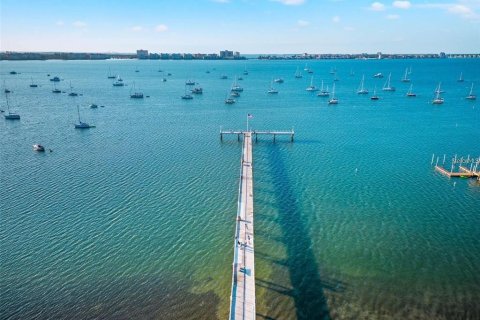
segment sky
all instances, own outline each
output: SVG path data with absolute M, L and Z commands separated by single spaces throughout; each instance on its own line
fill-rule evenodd
M 290 53 L 432 53 L 480 53 L 480 0 L 422 0 L 400 1 L 328 0 L 110 0 L 0 0 L 0 51 L 130 52 L 134 52 L 138 49 L 146 49 L 151 52 L 180 53 L 217 53 L 221 50 L 231 50 L 246 54 L 271 53 L 285 54 Z

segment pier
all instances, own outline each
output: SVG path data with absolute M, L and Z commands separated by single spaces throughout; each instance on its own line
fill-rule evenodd
M 480 172 L 478 168 L 480 164 L 480 156 L 477 158 L 469 158 L 471 157 L 457 159 L 456 155 L 452 160 L 450 170 L 446 169 L 443 165 L 445 165 L 446 159 L 446 155 L 443 155 L 443 160 L 441 166 L 439 163 L 440 157 L 437 156 L 436 162 L 434 166 L 435 171 L 450 178 L 460 177 L 461 178 L 475 178 L 480 182 Z M 433 163 L 436 155 L 432 155 L 431 165 L 433 165 Z M 470 164 L 469 169 L 463 165 L 461 165 L 465 163 Z
M 250 131 L 234 130 L 220 130 L 220 140 L 223 141 L 223 136 L 226 135 L 237 135 L 237 140 L 240 141 L 240 137 L 244 135 L 248 132 L 252 135 L 250 136 L 255 136 L 255 140 L 257 143 L 258 139 L 258 135 L 268 135 L 273 137 L 273 141 L 275 142 L 277 136 L 288 136 L 290 137 L 290 141 L 293 142 L 295 133 L 293 129 L 293 128 L 289 131 L 278 131 L 274 130 L 268 131 L 260 131 L 254 130 Z
M 294 135 L 293 129 L 290 131 L 236 131 L 232 130 L 228 131 L 220 131 L 220 137 L 223 141 L 223 135 L 228 134 L 237 135 L 237 139 L 243 138 L 243 143 L 241 159 L 241 167 L 235 232 L 234 247 L 234 255 L 231 291 L 229 320 L 256 320 L 255 281 L 254 240 L 254 213 L 253 190 L 253 159 L 252 140 L 254 135 L 256 140 L 258 135 L 272 135 L 274 139 L 278 135 L 289 135 L 292 142 Z

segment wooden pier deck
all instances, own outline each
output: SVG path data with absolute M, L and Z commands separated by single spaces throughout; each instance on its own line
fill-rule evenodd
M 276 136 L 290 136 L 290 141 L 293 142 L 295 133 L 293 129 L 293 127 L 290 131 L 272 130 L 267 131 L 263 130 L 263 131 L 254 130 L 250 131 L 236 130 L 220 130 L 220 139 L 223 140 L 223 136 L 226 135 L 237 135 L 237 140 L 241 140 L 239 138 L 248 132 L 250 133 L 252 137 L 255 136 L 255 141 L 258 141 L 258 135 L 268 135 L 273 136 L 273 141 L 277 140 L 276 139 Z
M 254 320 L 256 317 L 255 294 L 254 246 L 253 202 L 253 174 L 252 163 L 253 159 L 252 152 L 252 132 L 242 132 L 238 133 L 243 135 L 243 146 L 241 164 L 241 171 L 235 236 L 233 269 L 231 295 L 230 313 L 229 320 L 239 319 L 246 320 Z
M 459 171 L 449 171 L 446 169 L 436 164 L 435 169 L 435 170 L 444 175 L 448 177 L 455 177 L 476 178 L 480 178 L 480 172 L 471 171 L 463 166 L 459 166 Z

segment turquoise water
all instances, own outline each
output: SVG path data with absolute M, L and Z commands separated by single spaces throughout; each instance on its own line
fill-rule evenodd
M 246 113 L 252 113 L 251 127 L 259 129 L 296 129 L 296 141 L 261 139 L 254 146 L 257 311 L 259 319 L 399 319 L 475 319 L 480 317 L 480 243 L 480 184 L 468 179 L 449 179 L 434 172 L 430 164 L 432 154 L 463 157 L 480 157 L 480 107 L 476 101 L 465 101 L 472 80 L 480 87 L 480 60 L 451 60 L 309 61 L 317 87 L 322 79 L 332 88 L 331 67 L 338 69 L 336 91 L 341 104 L 327 107 L 326 100 L 305 91 L 311 77 L 293 78 L 296 68 L 303 69 L 303 61 L 246 61 L 249 72 L 239 84 L 245 89 L 235 105 L 227 106 L 223 102 L 235 75 L 243 72 L 246 62 L 222 61 L 80 61 L 0 62 L 1 83 L 13 91 L 10 101 L 13 110 L 21 114 L 21 121 L 0 121 L 1 142 L 0 147 L 0 319 L 130 319 L 224 319 L 228 314 L 241 145 L 232 137 L 220 142 L 217 130 L 224 128 L 245 128 Z M 180 100 L 186 79 L 198 80 L 205 92 L 190 101 Z M 47 75 L 62 77 L 59 87 L 68 92 L 69 82 L 82 97 L 53 94 Z M 374 85 L 382 99 L 376 102 L 355 93 L 363 73 L 366 77 L 365 85 L 372 93 Z M 393 93 L 380 91 L 385 79 L 372 79 L 376 72 L 392 73 Z M 405 98 L 409 85 L 399 82 L 408 66 L 417 98 Z M 77 103 L 83 120 L 97 126 L 87 131 L 74 130 Z M 441 80 L 446 102 L 440 106 L 432 106 L 433 91 Z M 106 77 L 109 68 L 125 80 L 127 87 L 113 87 Z M 280 94 L 274 96 L 265 94 L 273 77 L 284 77 L 285 83 L 275 85 Z M 150 97 L 138 101 L 128 97 L 133 84 Z M 43 154 L 32 152 L 33 143 L 40 143 L 54 151 Z M 106 106 L 98 109 L 87 108 L 90 103 Z M 462 71 L 466 82 L 455 81 Z M 220 80 L 220 74 L 229 74 L 229 80 Z M 39 88 L 29 88 L 32 78 Z M 21 74 L 10 75 L 12 69 Z

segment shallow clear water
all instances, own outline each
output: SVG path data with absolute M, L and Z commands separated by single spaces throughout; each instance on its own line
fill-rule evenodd
M 257 311 L 259 318 L 274 319 L 368 319 L 474 319 L 480 317 L 480 243 L 480 185 L 472 180 L 447 178 L 435 173 L 430 164 L 432 154 L 463 157 L 480 157 L 480 109 L 475 102 L 465 100 L 472 81 L 480 85 L 480 60 L 446 60 L 312 61 L 307 65 L 315 71 L 314 82 L 318 87 L 322 79 L 332 88 L 331 67 L 338 69 L 336 92 L 341 104 L 327 107 L 326 100 L 305 91 L 311 77 L 293 78 L 296 68 L 303 69 L 303 61 L 82 61 L 0 62 L 1 84 L 12 90 L 10 105 L 23 117 L 19 122 L 0 120 L 0 194 L 0 319 L 54 318 L 103 319 L 149 318 L 170 319 L 224 319 L 228 314 L 239 167 L 241 147 L 233 136 L 220 143 L 219 128 L 245 128 L 246 113 L 252 113 L 251 127 L 259 129 L 296 129 L 295 143 L 282 138 L 275 143 L 263 136 L 254 146 Z M 240 75 L 246 66 L 250 73 L 239 84 L 245 89 L 235 105 L 227 106 L 223 102 L 236 73 Z M 205 92 L 190 101 L 180 100 L 186 79 L 198 80 Z M 53 95 L 47 75 L 62 77 L 59 87 L 68 92 L 70 83 L 82 96 Z M 366 77 L 365 85 L 372 93 L 374 85 L 382 99 L 376 102 L 355 93 L 363 73 Z M 409 66 L 417 98 L 405 98 L 409 85 L 399 81 Z M 371 78 L 376 72 L 392 73 L 393 93 L 380 91 L 386 79 Z M 440 106 L 430 105 L 434 89 L 441 80 L 446 102 Z M 74 130 L 79 104 L 82 120 L 97 126 L 87 131 Z M 113 87 L 107 76 L 109 68 L 129 85 L 122 88 Z M 265 94 L 273 77 L 284 77 L 285 83 L 275 84 L 280 94 L 273 96 Z M 150 97 L 138 101 L 128 97 L 133 84 Z M 41 143 L 54 152 L 42 154 L 32 152 L 33 143 Z M 98 109 L 87 108 L 90 103 L 106 106 Z M 465 83 L 455 81 L 463 71 Z M 229 74 L 229 80 L 220 80 L 220 74 Z M 29 88 L 32 78 L 39 88 Z M 10 75 L 12 69 L 21 74 Z

